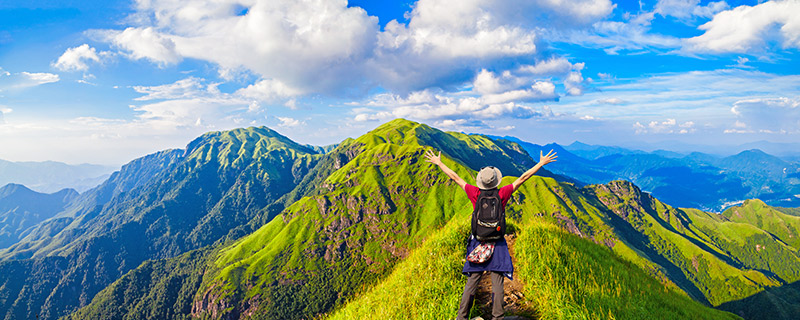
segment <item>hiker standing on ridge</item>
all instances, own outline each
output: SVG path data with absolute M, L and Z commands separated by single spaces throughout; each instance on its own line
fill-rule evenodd
M 491 166 L 482 168 L 478 173 L 476 179 L 477 187 L 467 183 L 441 161 L 441 151 L 437 155 L 431 149 L 425 152 L 426 161 L 438 165 L 442 171 L 465 191 L 473 205 L 472 226 L 472 232 L 467 249 L 467 260 L 463 268 L 462 273 L 468 276 L 457 315 L 457 320 L 466 320 L 474 299 L 480 277 L 486 271 L 491 271 L 492 289 L 492 314 L 493 320 L 501 320 L 504 314 L 503 299 L 503 288 L 504 276 L 512 280 L 513 265 L 504 235 L 505 231 L 505 216 L 504 209 L 513 192 L 545 165 L 556 161 L 557 155 L 552 150 L 545 156 L 540 150 L 540 160 L 536 165 L 524 173 L 511 184 L 498 189 L 502 176 L 500 170 Z

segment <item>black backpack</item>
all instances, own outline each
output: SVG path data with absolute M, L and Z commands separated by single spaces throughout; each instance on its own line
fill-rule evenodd
M 488 190 L 480 190 L 472 217 L 472 233 L 478 241 L 492 241 L 501 239 L 505 235 L 506 227 L 505 214 L 499 194 L 499 190 L 497 188 Z

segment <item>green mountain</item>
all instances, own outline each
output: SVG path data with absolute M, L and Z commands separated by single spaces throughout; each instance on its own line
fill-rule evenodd
M 280 200 L 292 204 L 254 232 L 231 243 L 219 243 L 198 252 L 196 257 L 184 256 L 153 262 L 131 271 L 101 293 L 90 304 L 71 315 L 71 319 L 91 319 L 122 315 L 126 317 L 180 319 L 184 317 L 235 319 L 371 318 L 394 317 L 446 318 L 453 314 L 464 282 L 460 272 L 467 236 L 470 205 L 464 193 L 435 167 L 421 160 L 426 147 L 442 150 L 448 165 L 463 177 L 473 177 L 476 169 L 489 164 L 498 165 L 510 181 L 534 163 L 518 144 L 477 135 L 446 133 L 412 121 L 394 120 L 354 140 L 347 140 L 325 155 L 295 189 Z M 746 297 L 766 286 L 779 284 L 778 279 L 729 264 L 720 250 L 681 233 L 693 229 L 691 217 L 704 218 L 709 213 L 673 209 L 626 182 L 580 188 L 548 177 L 535 177 L 516 193 L 507 210 L 517 239 L 514 247 L 519 279 L 524 283 L 521 314 L 558 318 L 575 317 L 649 318 L 653 314 L 663 314 L 668 318 L 731 318 L 735 316 L 703 306 Z M 185 289 L 195 290 L 194 299 L 189 303 Z M 734 287 L 717 287 L 717 279 Z M 678 250 L 687 249 L 688 261 Z M 191 310 L 190 316 L 173 310 Z M 631 309 L 629 301 L 641 307 Z
M 167 150 L 131 162 L 101 185 L 76 199 L 70 207 L 39 225 L 21 241 L 0 252 L 4 262 L 0 263 L 0 316 L 13 319 L 29 319 L 38 316 L 42 319 L 54 319 L 90 302 L 97 292 L 146 260 L 168 258 L 230 238 L 237 238 L 252 231 L 248 222 L 267 213 L 265 208 L 293 189 L 321 157 L 311 149 L 300 145 L 266 128 L 249 128 L 206 134 L 191 142 L 185 150 Z
M 8 184 L 0 188 L 0 249 L 8 247 L 18 242 L 28 232 L 30 228 L 62 211 L 70 202 L 79 195 L 74 189 L 66 189 L 50 194 L 46 194 L 33 191 L 22 185 L 16 184 Z

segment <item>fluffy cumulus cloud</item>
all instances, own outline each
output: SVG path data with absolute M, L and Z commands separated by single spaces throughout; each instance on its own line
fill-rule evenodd
M 185 59 L 199 59 L 217 65 L 222 81 L 229 81 L 236 72 L 254 75 L 257 80 L 228 94 L 219 93 L 215 84 L 206 84 L 192 78 L 161 86 L 133 88 L 143 94 L 137 101 L 165 100 L 133 107 L 143 119 L 159 119 L 184 125 L 191 123 L 189 108 L 194 102 L 203 114 L 213 113 L 211 109 L 253 113 L 261 110 L 261 104 L 282 104 L 294 110 L 302 97 L 319 94 L 356 100 L 352 114 L 356 120 L 385 120 L 398 117 L 442 122 L 472 124 L 489 120 L 531 118 L 543 114 L 526 103 L 557 100 L 562 95 L 583 95 L 588 85 L 582 74 L 584 65 L 542 51 L 541 30 L 548 28 L 582 28 L 609 16 L 615 7 L 609 0 L 528 0 L 511 3 L 504 1 L 463 1 L 456 6 L 445 0 L 418 0 L 407 14 L 407 23 L 390 21 L 381 30 L 377 18 L 358 7 L 348 7 L 347 1 L 237 0 L 140 0 L 135 3 L 136 12 L 128 19 L 133 25 L 120 30 L 104 30 L 97 33 L 123 56 L 136 60 L 144 59 L 161 66 L 179 63 Z M 65 54 L 63 69 L 81 70 L 92 59 L 93 48 L 80 46 Z M 280 118 L 283 127 L 296 127 L 298 123 Z M 387 93 L 369 95 L 376 87 Z
M 530 93 L 526 90 L 512 91 L 484 96 L 455 97 L 444 93 L 435 94 L 428 91 L 411 93 L 406 99 L 390 93 L 376 96 L 373 100 L 363 103 L 366 107 L 354 109 L 356 121 L 384 121 L 398 117 L 426 121 L 433 121 L 439 124 L 445 124 L 450 128 L 459 124 L 469 124 L 470 128 L 482 123 L 481 127 L 487 127 L 486 121 L 508 118 L 517 119 L 525 119 L 544 116 L 543 112 L 532 107 L 514 102 L 518 98 L 530 99 L 532 95 L 550 95 L 554 88 L 552 84 L 546 83 L 541 83 L 540 88 L 532 88 Z
M 11 73 L 0 68 L 0 91 L 17 90 L 38 86 L 44 84 L 58 82 L 60 79 L 58 75 L 49 73 L 37 73 L 27 72 Z
M 262 100 L 271 101 L 318 93 L 337 96 L 362 96 L 372 88 L 380 87 L 402 94 L 433 88 L 451 90 L 472 80 L 478 71 L 485 67 L 493 68 L 513 60 L 526 61 L 541 60 L 539 30 L 555 26 L 578 26 L 587 25 L 609 15 L 615 6 L 608 0 L 563 1 L 559 0 L 529 0 L 510 3 L 503 1 L 465 1 L 454 7 L 451 2 L 440 0 L 418 0 L 407 14 L 409 23 L 389 22 L 381 31 L 377 18 L 358 7 L 348 7 L 346 0 L 321 1 L 317 0 L 298 1 L 234 0 L 209 1 L 139 0 L 135 4 L 136 12 L 129 20 L 137 23 L 123 30 L 106 30 L 99 33 L 130 59 L 146 59 L 160 65 L 175 64 L 186 58 L 198 59 L 215 63 L 223 76 L 234 70 L 244 70 L 262 78 L 241 93 Z M 573 67 L 567 60 L 555 58 L 547 61 L 557 65 L 541 65 L 540 68 Z M 579 73 L 571 75 L 569 91 L 574 94 L 581 90 L 574 82 L 583 80 Z M 531 73 L 542 73 L 548 70 L 530 70 Z M 535 81 L 528 81 L 527 86 L 535 85 Z
M 289 117 L 277 117 L 277 119 L 281 122 L 277 125 L 280 127 L 287 128 L 296 128 L 305 125 L 305 122 L 300 120 Z
M 304 92 L 299 89 L 291 87 L 284 83 L 278 80 L 269 79 L 267 80 L 262 80 L 239 90 L 236 93 L 242 96 L 266 102 L 271 102 L 296 96 L 303 94 Z
M 800 97 L 789 98 L 787 97 L 780 97 L 776 98 L 760 98 L 739 100 L 734 103 L 731 111 L 736 117 L 736 121 L 732 127 L 727 132 L 743 133 L 757 131 L 763 133 L 790 133 L 795 134 L 800 133 Z
M 538 34 L 543 30 L 557 26 L 569 28 L 588 24 L 609 15 L 615 5 L 605 0 L 567 1 L 554 0 L 502 1 L 461 1 L 457 7 L 448 1 L 436 0 L 419 0 L 409 14 L 409 24 L 402 24 L 394 21 L 387 24 L 384 31 L 379 34 L 378 48 L 374 68 L 382 76 L 379 80 L 382 86 L 401 92 L 417 91 L 432 86 L 446 87 L 467 81 L 474 76 L 473 72 L 502 61 L 515 60 L 525 61 L 540 54 L 541 41 Z
M 163 65 L 168 64 L 176 63 L 182 60 L 182 56 L 176 51 L 176 46 L 170 36 L 162 34 L 156 31 L 152 27 L 136 28 L 131 27 L 121 31 L 111 31 L 105 32 L 106 40 L 111 42 L 126 52 L 128 57 L 135 60 L 146 59 Z
M 499 130 L 499 126 L 489 125 L 491 121 L 552 117 L 551 111 L 532 107 L 528 104 L 556 100 L 560 97 L 553 79 L 562 81 L 568 95 L 581 95 L 586 85 L 582 75 L 583 63 L 572 64 L 564 58 L 551 57 L 499 72 L 481 69 L 473 79 L 471 88 L 454 92 L 426 89 L 412 92 L 406 95 L 390 93 L 378 94 L 364 101 L 350 104 L 364 107 L 354 110 L 355 121 L 384 121 L 399 117 L 422 121 L 431 121 L 444 128 L 455 129 L 462 124 L 461 130 L 471 130 L 478 127 Z
M 800 11 L 800 0 L 780 0 L 763 2 L 754 6 L 743 5 L 731 8 L 726 1 L 719 1 L 703 3 L 699 0 L 658 0 L 651 9 L 645 9 L 649 4 L 640 3 L 639 12 L 624 12 L 619 18 L 597 21 L 589 28 L 551 32 L 548 37 L 558 41 L 571 42 L 587 47 L 603 49 L 609 54 L 651 51 L 674 54 L 719 53 L 744 53 L 761 55 L 774 52 L 775 49 L 800 48 L 800 19 L 796 13 Z M 668 20 L 675 20 L 703 31 L 702 35 L 689 38 L 682 38 L 653 31 L 653 23 L 663 23 L 655 19 L 660 16 Z
M 694 52 L 725 53 L 745 53 L 764 54 L 769 47 L 777 46 L 784 49 L 789 48 L 800 49 L 800 14 L 800 1 L 792 0 L 762 2 L 755 6 L 741 6 L 717 13 L 710 22 L 703 24 L 699 28 L 705 31 L 702 35 L 685 40 L 685 49 Z
M 105 38 L 133 59 L 146 59 L 159 64 L 175 64 L 186 58 L 202 59 L 218 65 L 221 72 L 243 69 L 259 75 L 268 81 L 277 81 L 300 92 L 315 92 L 332 93 L 344 88 L 358 87 L 364 77 L 364 63 L 374 50 L 378 31 L 377 18 L 368 16 L 365 11 L 357 7 L 348 8 L 345 0 L 323 1 L 236 1 L 232 0 L 214 1 L 199 0 L 183 1 L 162 0 L 146 1 L 136 2 L 137 16 L 141 26 L 130 27 L 121 31 L 105 30 Z
M 55 68 L 62 71 L 87 71 L 89 68 L 88 62 L 92 61 L 96 63 L 101 61 L 100 56 L 105 54 L 101 52 L 99 55 L 96 49 L 91 47 L 87 44 L 76 47 L 67 49 L 52 65 Z

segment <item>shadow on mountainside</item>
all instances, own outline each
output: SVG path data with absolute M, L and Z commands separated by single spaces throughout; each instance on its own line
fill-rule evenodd
M 532 320 L 540 318 L 533 305 L 525 297 L 523 292 L 524 288 L 524 284 L 516 276 L 514 280 L 505 279 L 504 284 L 504 301 L 505 315 L 504 319 L 511 320 Z M 492 319 L 491 312 L 492 308 L 491 293 L 492 295 L 491 277 L 484 274 L 479 282 L 475 300 L 475 306 L 479 309 L 482 319 Z M 516 261 L 514 253 L 514 247 L 516 240 L 516 235 L 506 235 L 506 238 L 513 262 L 516 266 Z
M 800 319 L 800 280 L 792 283 L 781 286 L 768 288 L 758 293 L 742 299 L 733 301 L 726 302 L 718 306 L 717 309 L 724 310 L 738 315 L 747 320 L 783 320 Z

